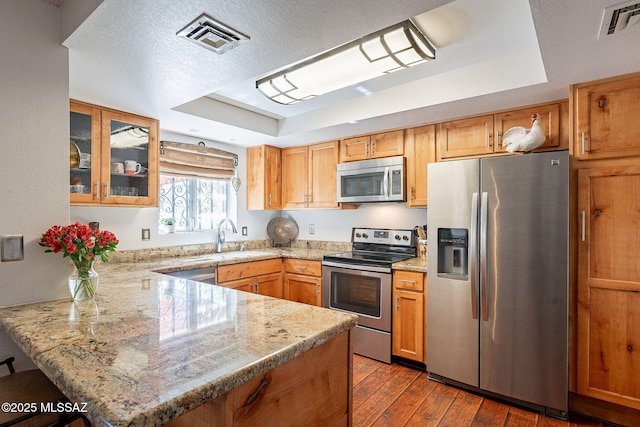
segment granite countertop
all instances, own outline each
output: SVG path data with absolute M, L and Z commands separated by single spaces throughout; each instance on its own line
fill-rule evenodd
M 326 251 L 297 249 L 267 249 L 251 251 L 97 265 L 100 280 L 95 301 L 75 303 L 66 299 L 31 304 L 0 309 L 0 325 L 19 346 L 54 382 L 72 402 L 87 404 L 89 418 L 97 425 L 132 426 L 158 426 L 199 406 L 331 339 L 355 325 L 357 317 L 350 314 L 172 277 L 151 270 L 167 271 L 281 257 L 290 257 L 321 260 Z
M 410 259 L 394 263 L 392 266 L 393 270 L 401 270 L 418 272 L 427 273 L 427 260 L 420 258 L 410 258 Z

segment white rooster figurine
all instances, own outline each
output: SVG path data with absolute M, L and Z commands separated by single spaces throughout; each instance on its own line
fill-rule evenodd
M 522 126 L 513 127 L 504 133 L 502 140 L 507 152 L 523 152 L 528 153 L 542 145 L 546 141 L 546 137 L 540 125 L 540 118 L 538 114 L 531 114 L 532 124 L 530 129 L 525 128 Z

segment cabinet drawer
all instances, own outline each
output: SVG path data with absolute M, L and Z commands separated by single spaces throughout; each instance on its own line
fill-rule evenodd
M 284 260 L 284 264 L 285 272 L 290 273 L 306 275 L 317 276 L 322 276 L 322 269 L 321 262 L 301 259 L 292 259 L 288 258 Z
M 217 275 L 217 283 L 260 275 L 272 273 L 280 273 L 282 265 L 280 257 L 275 259 L 263 260 L 230 265 L 218 266 Z
M 416 291 L 424 291 L 424 274 L 419 272 L 412 272 L 399 270 L 395 270 L 393 274 L 394 287 L 397 289 L 402 289 Z

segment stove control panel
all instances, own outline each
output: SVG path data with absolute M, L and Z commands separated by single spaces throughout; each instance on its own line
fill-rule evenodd
M 395 229 L 384 229 L 362 228 L 354 228 L 352 232 L 352 243 L 365 243 L 386 245 L 405 246 L 410 247 L 415 245 L 413 234 L 413 230 Z

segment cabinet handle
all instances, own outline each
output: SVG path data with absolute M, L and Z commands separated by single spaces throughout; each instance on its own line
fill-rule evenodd
M 315 285 L 316 289 L 316 296 L 320 294 L 319 284 L 317 280 L 316 281 Z
M 585 241 L 586 237 L 586 213 L 583 209 L 582 214 L 582 225 L 581 227 L 582 241 Z
M 585 143 L 585 132 L 582 132 L 581 135 L 582 153 L 582 154 L 586 154 Z
M 501 141 L 502 136 L 501 132 L 497 132 L 496 139 L 496 145 L 497 147 L 501 147 L 502 146 Z
M 375 142 L 372 141 L 371 144 L 371 155 L 373 156 L 375 152 Z
M 416 281 L 404 279 L 400 279 L 399 282 L 406 283 L 410 283 L 415 284 L 416 282 Z
M 396 311 L 400 310 L 399 309 L 399 298 L 396 294 Z
M 492 147 L 491 140 L 491 132 L 488 132 L 487 143 L 487 148 L 491 149 L 490 148 Z
M 272 196 L 271 192 L 268 196 L 268 206 L 271 206 L 272 204 Z
M 298 265 L 294 266 L 294 268 L 299 269 L 306 269 L 307 267 L 308 266 L 301 265 Z
M 95 183 L 95 188 L 94 195 L 95 199 L 99 199 L 100 195 L 99 194 L 100 182 L 98 179 Z
M 109 183 L 105 183 L 104 186 L 104 198 L 107 199 L 109 198 Z

